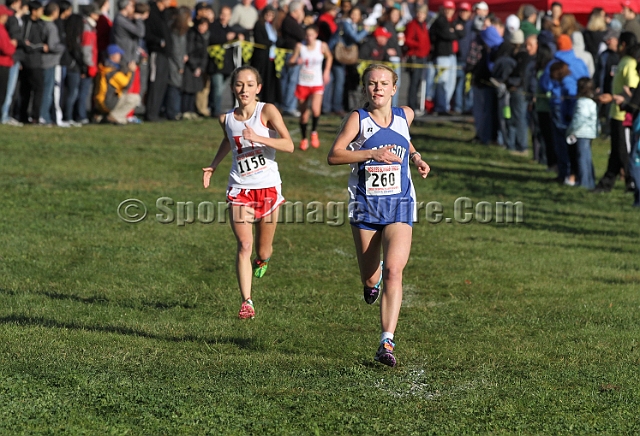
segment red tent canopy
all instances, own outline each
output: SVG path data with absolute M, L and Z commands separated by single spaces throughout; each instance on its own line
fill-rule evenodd
M 573 14 L 583 23 L 594 8 L 599 7 L 604 9 L 606 13 L 611 14 L 621 13 L 622 9 L 622 0 L 558 0 L 563 6 L 563 12 L 566 14 Z M 497 0 L 484 0 L 488 5 L 490 11 L 501 17 L 516 13 L 521 5 L 525 3 L 531 4 L 539 10 L 544 11 L 550 10 L 551 5 L 555 0 L 533 0 L 529 1 Z M 430 10 L 437 11 L 445 0 L 431 0 L 428 2 Z M 640 0 L 630 0 L 631 5 L 633 10 L 640 13 Z M 462 0 L 454 0 L 458 5 Z M 474 5 L 477 1 L 468 2 Z

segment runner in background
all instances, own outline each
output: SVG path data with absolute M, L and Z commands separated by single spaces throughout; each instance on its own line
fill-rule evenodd
M 299 148 L 304 151 L 308 149 L 307 129 L 310 113 L 312 114 L 311 147 L 318 148 L 320 144 L 317 128 L 318 122 L 321 114 L 324 89 L 325 85 L 329 83 L 333 57 L 327 43 L 318 40 L 318 28 L 315 24 L 307 27 L 305 41 L 297 45 L 292 56 L 288 62 L 293 65 L 297 64 L 301 66 L 298 78 L 298 84 L 296 88 L 295 95 L 299 102 L 301 138 Z M 311 108 L 308 108 L 310 102 Z

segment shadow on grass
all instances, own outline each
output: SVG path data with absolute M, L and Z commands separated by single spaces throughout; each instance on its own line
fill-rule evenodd
M 33 326 L 58 329 L 64 329 L 93 332 L 102 333 L 110 333 L 129 336 L 146 338 L 168 342 L 190 342 L 205 343 L 209 345 L 224 344 L 234 345 L 241 349 L 257 351 L 262 351 L 261 347 L 257 346 L 251 338 L 229 337 L 222 337 L 213 339 L 209 339 L 194 335 L 185 335 L 179 336 L 161 335 L 147 332 L 128 327 L 104 325 L 85 325 L 74 322 L 65 322 L 39 317 L 29 317 L 22 315 L 12 315 L 0 318 L 0 324 L 15 324 L 21 326 Z
M 91 304 L 114 305 L 125 308 L 136 309 L 148 308 L 160 310 L 167 310 L 177 308 L 190 309 L 194 309 L 198 306 L 194 303 L 174 302 L 150 301 L 122 301 L 110 300 L 103 296 L 97 296 L 83 297 L 76 295 L 50 291 L 28 291 L 28 293 L 44 296 L 54 300 L 64 300 L 73 301 L 85 304 Z M 19 293 L 15 291 L 0 288 L 0 293 L 10 295 L 18 295 Z

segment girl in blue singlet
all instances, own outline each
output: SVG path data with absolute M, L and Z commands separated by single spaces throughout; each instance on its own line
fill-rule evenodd
M 408 107 L 392 107 L 391 101 L 397 90 L 397 75 L 391 68 L 380 64 L 371 64 L 363 73 L 362 80 L 367 103 L 364 108 L 352 112 L 338 134 L 328 156 L 329 165 L 351 164 L 351 173 L 349 184 L 350 203 L 349 214 L 364 291 L 364 299 L 369 304 L 373 304 L 380 294 L 380 282 L 385 283 L 381 298 L 380 313 L 382 333 L 375 360 L 389 366 L 396 366 L 394 335 L 402 301 L 402 274 L 409 257 L 412 234 L 412 225 L 416 218 L 415 195 L 409 169 L 409 161 L 414 163 L 422 177 L 426 178 L 430 169 L 410 142 L 409 128 L 414 116 L 413 110 Z M 384 253 L 384 260 L 380 263 L 381 249 Z

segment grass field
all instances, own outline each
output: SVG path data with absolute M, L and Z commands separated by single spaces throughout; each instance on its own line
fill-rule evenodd
M 234 271 L 235 244 L 228 224 L 161 224 L 155 219 L 157 197 L 186 202 L 223 201 L 230 159 L 226 158 L 207 191 L 201 187 L 201 168 L 210 162 L 221 135 L 217 124 L 207 121 L 123 127 L 91 126 L 80 129 L 0 128 L 0 434 L 377 434 L 640 434 L 640 295 L 640 216 L 620 182 L 612 194 L 597 195 L 547 182 L 552 176 L 527 158 L 510 156 L 498 148 L 465 143 L 474 133 L 467 124 L 427 124 L 413 128 L 414 143 L 433 168 L 427 180 L 414 179 L 419 200 L 441 202 L 444 217 L 452 217 L 455 198 L 468 196 L 473 202 L 522 201 L 525 221 L 517 224 L 446 223 L 432 224 L 423 219 L 415 225 L 411 259 L 405 271 L 403 307 L 396 336 L 399 366 L 393 369 L 372 362 L 379 336 L 378 309 L 363 302 L 349 225 L 285 224 L 279 227 L 269 274 L 253 284 L 257 319 L 241 322 L 236 318 L 240 302 Z M 284 195 L 291 201 L 345 201 L 348 167 L 328 167 L 325 156 L 339 121 L 325 119 L 321 130 L 322 149 L 279 156 Z M 127 224 L 116 213 L 119 203 L 133 197 L 146 203 L 150 215 L 138 224 Z M 596 174 L 603 175 L 609 145 L 598 141 L 593 145 Z

